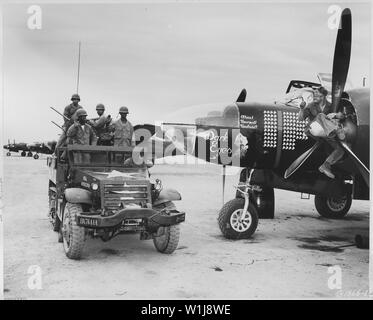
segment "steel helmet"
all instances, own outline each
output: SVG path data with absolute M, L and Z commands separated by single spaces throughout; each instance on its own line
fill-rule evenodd
M 129 112 L 128 113 L 128 108 L 124 106 L 122 107 L 120 107 L 119 112 L 119 113 L 123 113 L 128 114 Z
M 100 103 L 100 105 L 99 103 L 96 107 L 96 110 L 105 110 L 105 106 L 104 105 Z
M 81 116 L 87 116 L 87 112 L 83 109 L 78 109 L 76 112 L 76 117 L 79 118 Z
M 71 100 L 72 100 L 76 99 L 80 101 L 80 96 L 77 94 L 73 94 L 71 98 Z

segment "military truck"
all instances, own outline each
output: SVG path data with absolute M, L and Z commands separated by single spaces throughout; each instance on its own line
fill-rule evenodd
M 69 146 L 57 149 L 55 154 L 47 158 L 47 163 L 49 170 L 49 185 L 48 189 L 49 205 L 49 216 L 54 231 L 58 232 L 58 241 L 62 242 L 67 257 L 71 259 L 81 259 L 85 242 L 90 237 L 97 237 L 107 241 L 120 234 L 138 232 L 142 240 L 153 239 L 155 248 L 161 253 L 170 254 L 177 248 L 180 232 L 180 223 L 185 220 L 185 213 L 177 210 L 173 202 L 182 199 L 178 191 L 171 189 L 163 189 L 161 181 L 157 179 L 151 183 L 148 163 L 136 164 L 132 157 L 133 148 L 105 146 L 67 145 Z

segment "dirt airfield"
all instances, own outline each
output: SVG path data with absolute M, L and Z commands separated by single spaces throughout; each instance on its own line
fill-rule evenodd
M 356 248 L 352 245 L 356 234 L 367 234 L 369 225 L 369 201 L 354 201 L 351 210 L 345 219 L 338 221 L 321 218 L 314 208 L 312 196 L 310 200 L 300 200 L 300 194 L 279 190 L 275 190 L 276 204 L 276 218 L 272 220 L 260 220 L 258 230 L 252 239 L 236 241 L 226 240 L 221 234 L 217 224 L 217 214 L 222 205 L 221 167 L 210 165 L 157 165 L 151 169 L 152 177 L 161 179 L 165 188 L 169 187 L 177 189 L 182 195 L 182 200 L 176 203 L 177 208 L 186 212 L 186 222 L 181 225 L 181 236 L 178 249 L 171 255 L 164 255 L 156 252 L 152 241 L 140 241 L 137 234 L 119 236 L 105 243 L 98 239 L 88 239 L 83 259 L 77 261 L 69 260 L 64 253 L 62 244 L 57 242 L 57 234 L 52 231 L 47 215 L 48 209 L 47 189 L 48 175 L 45 155 L 38 160 L 15 155 L 4 158 L 4 294 L 6 299 L 233 299 L 351 298 L 357 296 L 364 298 L 368 288 L 368 269 L 369 251 Z M 339 265 L 342 271 L 342 290 L 330 289 L 328 285 L 329 267 Z M 36 289 L 28 286 L 33 266 L 37 266 L 41 272 L 42 288 Z M 225 202 L 234 196 L 233 186 L 238 180 L 237 175 L 231 175 L 227 177 Z

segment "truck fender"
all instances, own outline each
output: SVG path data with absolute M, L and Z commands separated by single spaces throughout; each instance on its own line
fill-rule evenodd
M 69 188 L 65 190 L 65 197 L 68 202 L 78 204 L 83 203 L 88 204 L 92 204 L 92 195 L 90 191 L 84 189 L 78 188 Z
M 153 205 L 157 205 L 170 201 L 176 201 L 181 200 L 181 196 L 179 192 L 177 190 L 173 189 L 169 188 L 171 189 L 163 189 L 156 200 L 153 204 Z

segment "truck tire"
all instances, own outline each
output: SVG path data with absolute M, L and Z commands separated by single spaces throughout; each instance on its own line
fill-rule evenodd
M 352 195 L 347 195 L 341 198 L 330 198 L 318 195 L 315 195 L 314 201 L 316 209 L 321 216 L 326 218 L 333 219 L 340 219 L 344 217 L 348 212 L 351 206 L 352 202 Z
M 82 208 L 81 205 L 67 202 L 65 208 L 63 216 L 62 228 L 63 240 L 63 244 L 66 256 L 71 259 L 79 259 L 81 258 L 85 242 L 85 229 L 77 225 L 76 218 L 78 214 L 82 212 Z
M 155 248 L 160 252 L 166 254 L 170 254 L 174 252 L 178 246 L 180 234 L 180 228 L 179 224 L 165 227 L 159 227 L 157 234 L 160 234 L 160 236 L 154 236 L 153 241 Z M 175 205 L 171 202 L 169 202 L 166 207 L 167 210 L 176 209 Z
M 246 239 L 251 237 L 255 233 L 258 223 L 258 216 L 257 211 L 254 205 L 250 201 L 247 214 L 244 221 L 240 220 L 244 206 L 245 200 L 241 198 L 236 198 L 225 203 L 219 213 L 218 220 L 219 227 L 224 236 L 228 239 Z

